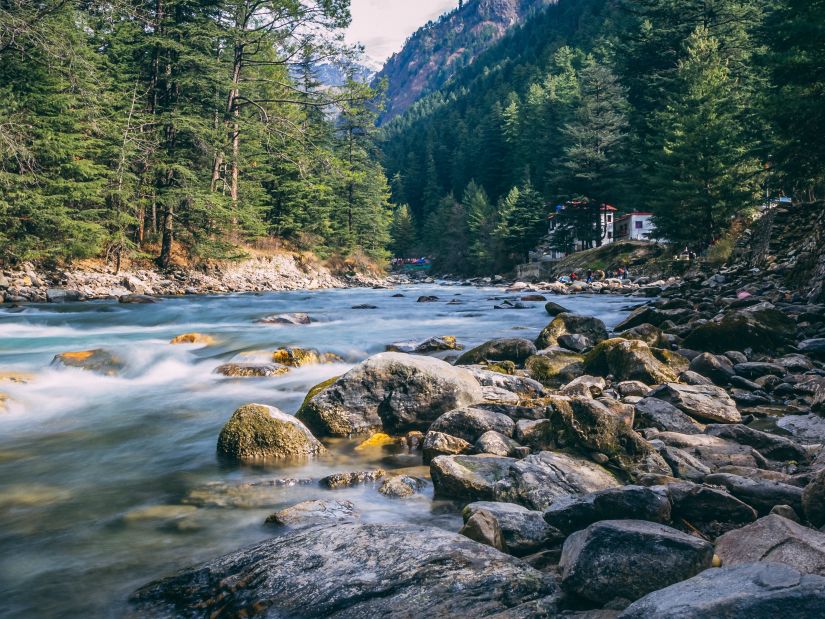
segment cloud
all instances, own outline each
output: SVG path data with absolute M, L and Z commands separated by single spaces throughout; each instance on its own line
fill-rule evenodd
M 347 42 L 364 44 L 368 55 L 379 60 L 383 60 L 401 49 L 406 38 L 427 22 L 456 7 L 459 0 L 351 0 L 352 23 L 347 33 Z

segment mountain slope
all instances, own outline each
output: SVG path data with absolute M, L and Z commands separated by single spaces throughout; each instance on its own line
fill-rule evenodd
M 530 14 L 550 4 L 554 4 L 559 0 L 471 0 L 451 12 L 444 15 L 438 21 L 427 24 L 411 36 L 401 51 L 390 58 L 375 79 L 387 79 L 387 106 L 382 120 L 386 121 L 402 113 L 424 95 L 439 89 L 454 75 L 473 62 L 477 56 L 497 42 L 514 26 L 524 21 Z

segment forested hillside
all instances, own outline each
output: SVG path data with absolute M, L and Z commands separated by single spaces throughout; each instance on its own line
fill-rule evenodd
M 352 54 L 341 46 L 339 34 L 349 20 L 349 0 L 127 0 L 121 1 L 9 0 L 0 3 L 0 258 L 5 261 L 103 256 L 119 265 L 125 256 L 153 257 L 164 267 L 178 256 L 186 260 L 236 255 L 238 244 L 270 233 L 322 254 L 363 251 L 375 258 L 385 258 L 390 213 L 388 185 L 373 151 L 374 92 L 353 80 L 332 91 L 319 86 L 314 67 L 335 62 L 348 68 Z
M 459 2 L 456 9 L 425 25 L 410 37 L 401 51 L 391 57 L 377 76 L 377 80 L 386 80 L 386 106 L 381 118 L 388 120 L 404 112 L 422 96 L 437 91 L 453 76 L 472 64 L 477 56 L 497 42 L 507 31 L 547 5 L 554 4 L 558 0 L 468 0 Z
M 384 161 L 398 209 L 394 226 L 397 253 L 429 252 L 446 268 L 472 273 L 500 272 L 521 261 L 547 229 L 547 218 L 557 204 L 570 201 L 586 205 L 584 220 L 564 223 L 581 236 L 593 231 L 593 216 L 605 202 L 625 211 L 652 210 L 661 237 L 702 250 L 726 232 L 732 218 L 781 193 L 807 201 L 823 193 L 825 154 L 821 137 L 825 128 L 825 1 L 787 0 L 561 0 L 516 29 L 435 94 L 424 99 L 384 129 Z

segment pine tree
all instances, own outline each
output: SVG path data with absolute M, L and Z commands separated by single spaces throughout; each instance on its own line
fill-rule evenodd
M 395 209 L 390 230 L 391 242 L 391 250 L 395 258 L 410 258 L 414 257 L 419 253 L 418 248 L 418 242 L 415 225 L 408 206 L 402 205 Z
M 548 219 L 548 207 L 543 197 L 534 188 L 528 180 L 514 192 L 512 190 L 505 200 L 502 216 L 504 224 L 498 228 L 498 235 L 507 253 L 506 259 L 512 267 L 515 263 L 527 261 L 530 250 L 535 248 L 538 242 L 547 233 Z
M 468 223 L 469 249 L 469 260 L 468 271 L 475 273 L 490 274 L 494 269 L 496 247 L 494 243 L 494 232 L 496 224 L 496 214 L 495 209 L 483 189 L 472 180 L 465 189 L 462 204 L 467 215 Z

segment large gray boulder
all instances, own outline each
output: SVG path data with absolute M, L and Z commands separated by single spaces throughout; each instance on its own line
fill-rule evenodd
M 608 338 L 608 331 L 603 322 L 597 318 L 569 313 L 561 313 L 542 331 L 536 342 L 537 349 L 542 349 L 559 345 L 558 338 L 564 334 L 582 335 L 588 338 L 592 344 L 596 344 Z
M 506 477 L 509 473 L 510 466 L 516 460 L 509 458 L 481 455 L 446 455 L 435 457 L 429 465 L 436 496 L 447 498 L 466 499 L 470 501 L 481 500 L 494 500 L 494 485 L 501 479 Z
M 567 534 L 580 530 L 596 522 L 604 520 L 620 520 L 627 519 L 666 523 L 670 522 L 671 514 L 671 506 L 666 493 L 639 486 L 630 485 L 617 488 L 613 488 L 581 496 L 569 496 L 555 501 L 544 513 L 544 519 L 551 526 Z
M 761 515 L 767 515 L 776 505 L 790 505 L 798 514 L 802 512 L 802 488 L 777 481 L 762 479 L 754 479 L 728 473 L 714 473 L 705 478 L 706 483 L 724 487 L 732 494 L 754 508 Z
M 536 353 L 536 346 L 529 340 L 521 338 L 503 338 L 489 341 L 463 354 L 457 361 L 457 365 L 471 365 L 483 363 L 487 361 L 497 362 L 502 361 L 511 361 L 518 365 L 523 365 L 528 358 Z
M 805 462 L 809 460 L 810 456 L 809 452 L 799 444 L 785 437 L 761 431 L 741 424 L 723 425 L 715 424 L 705 427 L 705 433 L 717 437 L 734 441 L 740 444 L 752 447 L 769 459 L 782 462 L 791 460 L 799 462 Z
M 159 619 L 183 617 L 241 617 L 245 616 L 334 618 L 339 619 L 392 616 L 475 617 L 495 615 L 529 602 L 549 598 L 558 592 L 554 580 L 519 560 L 454 533 L 421 525 L 335 524 L 300 529 L 287 536 L 269 540 L 145 586 L 130 598 L 134 615 Z
M 688 415 L 698 420 L 719 423 L 740 423 L 742 418 L 734 402 L 723 388 L 709 385 L 686 385 L 670 383 L 661 386 L 652 392 L 650 396 L 669 402 Z
M 670 499 L 673 522 L 684 523 L 713 537 L 756 520 L 757 514 L 756 510 L 731 494 L 719 488 L 685 482 L 666 485 L 666 490 Z
M 497 501 L 517 503 L 534 510 L 544 510 L 558 499 L 572 495 L 580 495 L 619 486 L 619 481 L 605 469 L 589 460 L 568 454 L 553 452 L 542 452 L 511 463 L 505 475 L 495 482 L 492 498 Z
M 630 606 L 620 615 L 618 619 L 775 619 L 786 615 L 795 619 L 821 619 L 825 597 L 825 578 L 812 575 L 804 575 L 786 565 L 771 563 L 758 563 L 707 570 L 693 578 L 650 594 Z
M 703 426 L 698 422 L 670 403 L 654 397 L 646 397 L 635 404 L 635 423 L 638 428 L 654 428 L 661 431 L 689 434 L 700 434 L 703 430 Z
M 636 520 L 608 520 L 593 524 L 586 529 L 573 533 L 565 541 L 559 566 L 562 571 L 562 585 L 564 589 L 591 601 L 603 604 L 618 598 L 634 601 L 649 593 L 690 578 L 712 566 L 713 546 L 705 541 L 664 525 Z
M 767 463 L 764 457 L 752 448 L 732 441 L 704 434 L 686 434 L 674 432 L 660 432 L 654 437 L 669 446 L 683 450 L 711 469 L 716 470 L 721 467 L 732 466 L 754 468 L 765 467 Z
M 473 444 L 485 433 L 489 431 L 495 431 L 512 438 L 516 423 L 507 415 L 479 408 L 467 407 L 446 412 L 433 422 L 429 429 L 432 432 L 439 432 L 460 438 Z
M 355 521 L 360 515 L 352 502 L 335 500 L 308 500 L 277 511 L 267 518 L 266 524 L 281 526 L 301 526 L 329 521 Z
M 255 462 L 315 456 L 326 451 L 323 446 L 300 421 L 274 407 L 258 404 L 248 404 L 237 409 L 221 431 L 217 446 L 218 453 L 223 457 L 241 462 Z
M 600 343 L 585 356 L 585 371 L 600 376 L 612 375 L 618 381 L 636 380 L 648 385 L 657 385 L 663 383 L 676 381 L 680 373 L 689 368 L 687 359 L 676 353 L 661 349 L 651 348 L 643 341 L 614 338 Z
M 725 566 L 760 562 L 784 563 L 803 573 L 825 576 L 825 534 L 801 525 L 779 515 L 769 515 L 745 527 L 728 532 L 716 541 L 716 552 Z
M 540 551 L 551 541 L 558 541 L 560 536 L 558 531 L 549 526 L 544 520 L 542 512 L 530 510 L 520 505 L 509 503 L 480 501 L 468 504 L 462 513 L 465 524 L 474 516 L 480 512 L 487 512 L 497 524 L 502 535 L 503 545 L 502 550 L 516 556 L 525 556 Z
M 699 326 L 688 335 L 683 343 L 685 348 L 720 353 L 732 350 L 740 352 L 749 348 L 757 352 L 763 352 L 774 354 L 779 350 L 794 343 L 797 330 L 796 322 L 792 318 L 777 310 L 768 308 L 752 310 L 750 308 L 728 313 L 719 321 L 711 321 Z
M 402 353 L 383 353 L 371 357 L 348 372 L 332 384 L 309 397 L 296 416 L 317 434 L 323 436 L 347 436 L 383 430 L 389 433 L 399 433 L 410 430 L 424 430 L 444 412 L 482 402 L 484 397 L 481 387 L 470 372 L 434 358 L 407 355 Z

